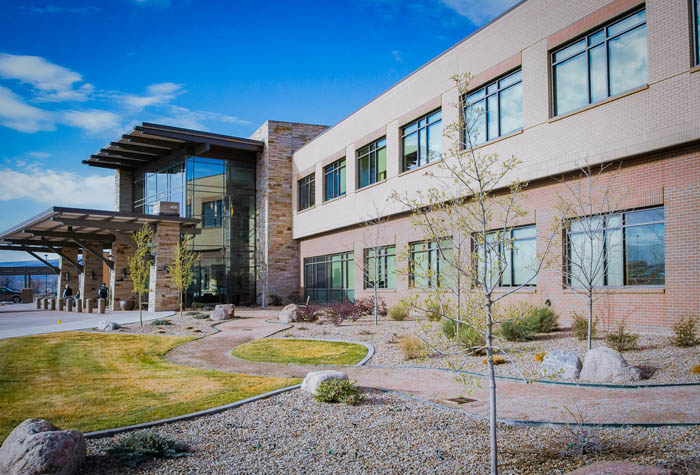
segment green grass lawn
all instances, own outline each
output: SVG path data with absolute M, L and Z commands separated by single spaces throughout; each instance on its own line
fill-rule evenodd
M 45 418 L 61 428 L 74 428 L 85 432 L 122 426 L 176 416 L 225 404 L 298 383 L 296 379 L 259 377 L 190 368 L 169 363 L 162 356 L 170 349 L 191 339 L 186 337 L 118 334 L 111 335 L 82 332 L 59 333 L 0 340 L 0 443 L 17 424 L 28 418 Z
M 295 339 L 286 339 L 264 338 L 237 347 L 232 351 L 233 356 L 243 359 L 254 361 L 276 363 L 290 363 L 320 365 L 349 365 L 356 364 L 366 356 L 368 351 L 366 347 L 362 345 L 351 343 Z

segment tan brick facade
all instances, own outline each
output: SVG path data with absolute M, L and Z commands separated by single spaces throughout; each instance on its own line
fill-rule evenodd
M 74 295 L 76 294 L 79 288 L 79 269 L 73 264 L 63 257 L 59 257 L 59 264 L 60 272 L 57 293 L 58 298 L 62 297 L 66 284 L 69 284 L 73 291 Z M 62 252 L 71 260 L 78 263 L 78 248 L 63 248 Z

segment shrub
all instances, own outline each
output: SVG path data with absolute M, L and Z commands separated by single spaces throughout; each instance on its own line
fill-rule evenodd
M 507 363 L 507 359 L 503 356 L 499 355 L 494 355 L 493 357 L 493 361 L 494 365 L 499 365 Z M 488 365 L 488 359 L 481 360 L 484 365 Z
M 340 325 L 345 320 L 349 318 L 355 321 L 361 317 L 362 315 L 356 306 L 352 302 L 335 302 L 328 304 L 325 308 L 325 312 L 327 317 L 332 320 L 335 325 Z
M 623 352 L 638 349 L 638 341 L 639 335 L 627 332 L 625 321 L 619 322 L 614 332 L 607 333 L 605 338 L 608 345 L 613 349 L 619 352 Z
M 151 325 L 162 326 L 172 325 L 172 323 L 168 320 L 158 319 L 151 322 Z
M 311 305 L 298 306 L 294 314 L 294 322 L 314 322 L 318 320 L 318 316 L 320 312 L 321 308 L 317 305 L 309 304 Z
M 502 337 L 511 342 L 519 342 L 532 340 L 537 332 L 537 321 L 529 316 L 523 315 L 504 322 L 500 325 L 499 332 Z
M 544 305 L 546 306 L 532 306 L 529 310 L 530 317 L 537 322 L 537 333 L 549 333 L 556 329 L 558 325 L 558 316 L 551 307 Z
M 146 460 L 152 458 L 174 458 L 187 456 L 190 448 L 185 444 L 163 437 L 158 434 L 148 433 L 133 433 L 126 436 L 114 446 L 106 450 L 109 454 L 116 457 L 123 463 L 131 467 L 133 467 Z
M 543 362 L 544 358 L 546 355 L 546 351 L 541 351 L 543 352 L 536 353 L 535 357 L 536 361 L 540 363 Z
M 430 302 L 427 306 L 426 312 L 425 314 L 428 320 L 435 322 L 439 322 L 442 318 L 443 310 L 439 302 Z
M 456 323 L 449 319 L 444 321 L 442 328 L 443 334 L 448 338 L 456 340 L 457 343 L 467 348 L 475 348 L 485 346 L 485 340 L 483 335 L 476 329 L 466 324 L 459 324 L 459 336 L 456 335 Z M 486 351 L 482 348 L 473 351 L 476 354 L 482 354 Z
M 362 402 L 364 398 L 354 383 L 348 380 L 330 379 L 321 383 L 315 396 L 318 401 L 330 403 L 345 402 L 352 405 L 356 405 Z
M 402 321 L 406 320 L 409 316 L 409 307 L 403 303 L 397 303 L 399 304 L 392 305 L 389 309 L 388 313 L 390 318 L 395 321 Z
M 355 305 L 360 314 L 365 315 L 374 315 L 374 299 L 371 295 L 366 297 L 355 299 Z M 377 305 L 378 314 L 383 316 L 387 316 L 387 308 L 385 302 L 380 298 L 378 298 Z
M 682 347 L 691 347 L 700 344 L 700 340 L 697 336 L 698 332 L 699 319 L 697 315 L 693 314 L 681 316 L 678 322 L 675 323 L 672 328 L 675 334 L 671 341 L 675 346 Z
M 696 374 L 700 374 L 700 363 L 692 368 L 692 373 Z
M 422 356 L 424 347 L 423 342 L 417 337 L 413 335 L 403 336 L 400 339 L 400 347 L 403 353 L 405 361 L 406 360 L 418 358 Z
M 270 294 L 268 298 L 271 306 L 281 306 L 283 302 L 282 298 L 278 295 L 272 294 Z
M 194 302 L 192 305 L 192 308 L 196 310 L 198 309 L 202 309 L 205 305 L 202 303 L 198 302 Z
M 582 341 L 587 341 L 588 321 L 587 317 L 580 313 L 573 311 L 572 316 L 573 321 L 572 326 L 574 334 L 578 340 Z M 598 319 L 593 317 L 591 331 L 592 338 L 595 337 L 597 328 Z
M 209 319 L 210 318 L 208 314 L 200 313 L 196 313 L 198 314 L 193 315 L 193 318 L 203 320 Z
M 287 296 L 287 300 L 290 304 L 291 303 L 297 304 L 302 303 L 301 294 L 297 291 L 296 291 L 291 293 Z

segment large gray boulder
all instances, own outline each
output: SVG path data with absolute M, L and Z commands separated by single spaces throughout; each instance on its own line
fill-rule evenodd
M 0 448 L 0 473 L 10 475 L 33 475 L 46 474 L 67 475 L 77 473 L 86 456 L 86 444 L 82 433 L 76 430 L 61 430 L 43 419 L 27 419 L 16 427 L 9 435 Z
M 288 323 L 293 321 L 295 313 L 297 309 L 297 305 L 292 303 L 286 306 L 280 311 L 279 316 L 279 321 L 283 323 Z
M 642 380 L 642 372 L 639 368 L 629 365 L 624 358 L 621 353 L 606 347 L 601 347 L 590 350 L 586 353 L 580 375 L 580 379 L 598 383 L 607 383 L 624 384 L 636 381 Z
M 555 350 L 546 354 L 541 364 L 540 371 L 544 377 L 559 377 L 563 379 L 574 379 L 578 378 L 582 367 L 581 361 L 576 353 L 568 350 Z
M 302 390 L 314 395 L 318 394 L 318 388 L 322 382 L 333 379 L 344 380 L 348 379 L 348 375 L 340 371 L 330 370 L 325 371 L 319 371 L 309 372 L 304 379 L 301 386 Z
M 231 304 L 222 304 L 220 305 L 216 305 L 210 317 L 212 321 L 221 321 L 233 318 L 235 311 L 235 306 Z
M 117 330 L 122 327 L 118 324 L 118 323 L 110 321 L 105 320 L 101 320 L 98 324 L 98 329 L 102 331 L 113 331 Z

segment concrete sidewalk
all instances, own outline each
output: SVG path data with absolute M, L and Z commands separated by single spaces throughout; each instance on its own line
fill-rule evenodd
M 119 311 L 102 314 L 52 311 L 37 310 L 34 304 L 15 304 L 0 306 L 0 339 L 37 334 L 88 329 L 95 328 L 100 320 L 107 320 L 122 324 L 134 323 L 139 321 L 138 311 L 131 311 L 125 312 Z M 165 312 L 143 312 L 143 322 L 173 315 L 173 311 Z M 61 320 L 61 325 L 57 322 Z
M 521 421 L 551 423 L 573 422 L 567 408 L 576 414 L 580 411 L 584 422 L 600 424 L 663 424 L 700 423 L 700 386 L 661 387 L 638 389 L 597 388 L 539 383 L 526 384 L 522 382 L 497 379 L 498 419 L 507 422 Z M 240 360 L 233 357 L 230 351 L 237 345 L 276 333 L 286 326 L 265 322 L 277 312 L 239 312 L 246 318 L 229 321 L 218 326 L 220 332 L 175 348 L 165 355 L 167 360 L 184 365 L 253 375 L 302 378 L 310 371 L 333 368 L 327 367 L 262 363 Z M 335 368 L 344 371 L 361 386 L 396 391 L 451 406 L 472 414 L 483 416 L 488 414 L 488 381 L 482 377 L 470 377 L 468 386 L 456 381 L 456 374 L 448 371 L 414 368 L 386 368 L 366 366 L 360 367 L 351 366 Z M 475 401 L 458 406 L 446 400 L 462 395 Z

